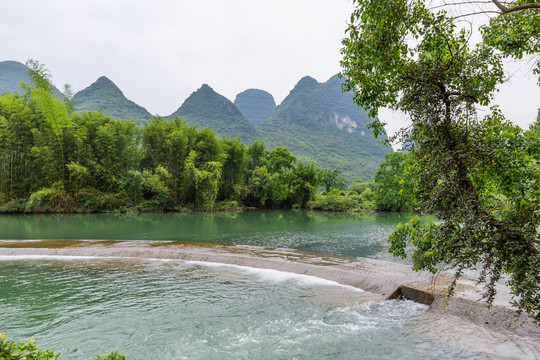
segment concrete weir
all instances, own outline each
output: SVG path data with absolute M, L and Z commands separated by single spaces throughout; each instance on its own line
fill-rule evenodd
M 233 245 L 228 245 L 171 241 L 114 241 L 48 240 L 0 240 L 0 256 L 69 256 L 102 257 L 124 262 L 148 259 L 162 259 L 210 262 L 276 270 L 318 277 L 362 289 L 367 292 L 364 298 L 367 301 L 401 298 L 413 300 L 430 306 L 430 311 L 461 318 L 480 325 L 512 331 L 517 334 L 532 337 L 540 337 L 540 328 L 530 317 L 523 315 L 517 317 L 515 310 L 510 305 L 511 294 L 506 286 L 499 286 L 497 296 L 492 307 L 488 308 L 480 299 L 482 290 L 473 279 L 459 278 L 453 298 L 447 299 L 447 288 L 453 279 L 453 275 L 444 273 L 434 275 L 427 272 L 415 272 L 409 266 L 383 261 L 305 252 L 296 250 Z

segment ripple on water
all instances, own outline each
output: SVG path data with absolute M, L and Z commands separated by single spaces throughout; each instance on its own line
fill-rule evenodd
M 484 355 L 443 344 L 410 328 L 426 313 L 427 307 L 410 301 L 361 302 L 362 291 L 316 278 L 265 270 L 228 266 L 168 261 L 153 261 L 146 264 L 138 263 L 128 269 L 115 269 L 111 264 L 99 269 L 94 259 L 77 259 L 71 261 L 30 259 L 25 262 L 3 262 L 0 268 L 0 318 L 13 320 L 0 326 L 9 338 L 21 340 L 33 335 L 40 346 L 62 351 L 64 359 L 91 359 L 93 354 L 116 349 L 131 359 L 153 358 L 226 359 L 248 358 L 267 359 L 395 359 L 486 359 Z

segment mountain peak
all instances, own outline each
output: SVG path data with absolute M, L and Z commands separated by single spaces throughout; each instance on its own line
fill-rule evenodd
M 340 87 L 343 82 L 343 80 L 340 75 L 341 74 L 336 74 L 334 75 L 328 79 L 326 83 L 329 84 L 339 84 Z
M 257 125 L 271 116 L 276 107 L 275 101 L 272 95 L 264 90 L 256 89 L 249 89 L 237 94 L 234 103 L 243 115 L 255 125 Z
M 21 81 L 31 86 L 31 81 L 30 77 L 28 73 L 28 67 L 24 64 L 20 62 L 11 60 L 5 61 L 0 61 L 0 94 L 6 91 L 12 92 L 16 92 L 21 90 L 20 85 Z M 60 91 L 51 83 L 53 90 L 54 94 L 60 94 Z
M 107 82 L 115 84 L 110 80 L 110 79 L 105 76 L 101 75 L 103 76 L 101 76 L 95 81 L 98 82 Z
M 317 80 L 312 77 L 308 76 L 304 76 L 304 77 L 300 79 L 296 86 L 313 86 L 318 84 Z
M 123 94 L 123 93 L 114 82 L 105 76 L 100 76 L 95 82 L 91 84 L 89 88 L 96 87 L 106 88 L 110 90 L 111 91 L 119 92 Z
M 97 80 L 88 87 L 75 94 L 74 99 L 77 111 L 101 111 L 105 114 L 117 118 L 132 119 L 139 123 L 142 123 L 149 120 L 151 115 L 147 110 L 125 97 L 123 93 L 114 82 L 105 76 L 100 76 Z
M 241 133 L 243 141 L 250 143 L 257 138 L 257 134 L 253 125 L 238 109 L 232 102 L 212 89 L 209 85 L 203 84 L 199 89 L 191 94 L 184 102 L 179 109 L 168 117 L 181 116 L 187 123 L 201 127 L 209 126 L 219 134 L 234 137 Z
M 320 83 L 311 77 L 307 76 L 301 79 L 268 119 L 257 125 L 257 129 L 268 145 L 269 150 L 276 147 L 287 147 L 301 162 L 308 163 L 314 161 L 317 166 L 328 168 L 339 168 L 347 179 L 352 180 L 360 179 L 365 180 L 372 179 L 387 151 L 376 139 L 371 136 L 371 131 L 365 125 L 371 121 L 364 110 L 355 104 L 350 93 L 342 93 L 341 88 L 341 80 L 336 74 L 324 83 Z

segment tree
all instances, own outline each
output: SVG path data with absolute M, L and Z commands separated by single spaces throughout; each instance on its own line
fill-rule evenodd
M 63 129 L 70 124 L 70 120 L 67 109 L 65 104 L 58 99 L 53 92 L 53 87 L 51 83 L 49 71 L 43 65 L 36 61 L 29 59 L 26 64 L 29 70 L 29 74 L 32 82 L 32 88 L 28 89 L 29 94 L 45 120 L 51 128 L 57 140 L 58 146 L 56 151 L 57 155 L 56 165 L 59 177 L 58 180 L 61 184 L 65 183 L 65 165 L 63 141 Z
M 319 172 L 320 182 L 324 185 L 326 193 L 334 189 L 342 190 L 345 189 L 345 183 L 346 181 L 344 177 L 340 176 L 341 172 L 338 168 L 332 170 L 328 169 L 323 169 Z
M 382 162 L 374 178 L 376 186 L 374 197 L 379 209 L 385 211 L 396 211 L 411 210 L 413 203 L 412 195 L 407 188 L 410 183 L 406 177 L 405 164 L 407 156 L 401 152 L 385 153 L 385 161 Z
M 313 199 L 317 185 L 319 185 L 319 178 L 317 169 L 315 167 L 313 162 L 309 164 L 305 165 L 303 163 L 299 162 L 292 172 L 291 186 L 294 202 L 294 203 L 304 209 L 309 201 Z
M 407 241 L 415 246 L 412 257 L 415 269 L 426 269 L 434 272 L 447 265 L 456 268 L 458 277 L 465 268 L 480 268 L 480 280 L 486 282 L 484 297 L 490 305 L 495 295 L 495 284 L 503 274 L 508 274 L 516 305 L 540 321 L 540 253 L 539 249 L 540 195 L 538 121 L 526 132 L 507 121 L 496 107 L 481 120 L 475 107 L 490 105 L 496 86 L 504 81 L 502 61 L 505 56 L 518 57 L 528 54 L 537 54 L 540 50 L 540 3 L 519 1 L 501 2 L 493 0 L 494 10 L 481 8 L 478 12 L 495 14 L 487 25 L 480 28 L 484 40 L 474 46 L 469 43 L 471 32 L 456 25 L 456 19 L 467 14 L 450 17 L 444 7 L 429 9 L 423 1 L 355 0 L 356 5 L 343 44 L 342 74 L 345 78 L 344 90 L 353 90 L 356 104 L 368 109 L 371 116 L 376 116 L 379 108 L 388 107 L 401 110 L 409 115 L 412 125 L 401 132 L 401 139 L 407 142 L 411 158 L 411 186 L 423 212 L 436 214 L 441 223 L 422 224 L 416 219 L 399 227 L 390 237 L 392 253 L 404 257 Z M 371 124 L 375 134 L 382 132 L 383 124 L 376 121 Z M 486 1 L 470 1 L 469 4 L 485 5 Z
M 223 136 L 220 141 L 221 146 L 225 155 L 223 162 L 220 190 L 220 199 L 238 199 L 241 195 L 243 187 L 244 175 L 245 175 L 248 163 L 247 149 L 244 143 L 242 143 L 239 136 L 233 139 Z

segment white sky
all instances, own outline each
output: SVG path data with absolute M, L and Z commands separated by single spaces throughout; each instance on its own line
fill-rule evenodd
M 102 75 L 108 76 L 123 92 L 126 96 L 154 114 L 168 115 L 175 111 L 191 93 L 206 83 L 219 93 L 234 101 L 236 94 L 249 88 L 268 90 L 279 104 L 302 76 L 309 75 L 322 82 L 339 72 L 341 40 L 353 7 L 350 0 L 146 0 L 0 0 L 0 60 L 16 60 L 24 63 L 29 57 L 37 60 L 48 68 L 57 87 L 69 82 L 75 92 L 84 89 Z M 498 99 L 507 116 L 523 126 L 533 121 L 540 105 L 540 89 L 528 71 L 514 76 L 512 85 L 500 93 Z M 391 122 L 387 129 L 391 134 L 403 124 L 403 115 L 382 111 L 379 118 Z

